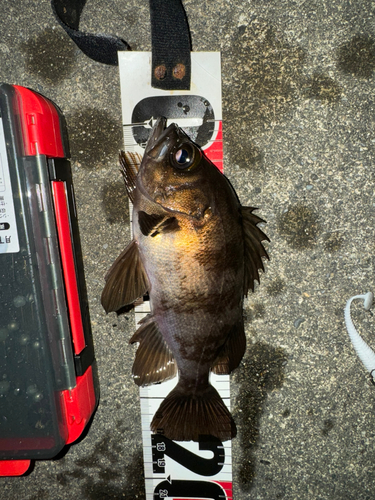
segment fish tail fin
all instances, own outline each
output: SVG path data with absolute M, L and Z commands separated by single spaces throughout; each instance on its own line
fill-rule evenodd
M 229 440 L 235 437 L 237 432 L 235 423 L 228 409 L 219 394 L 213 386 L 209 384 L 201 391 L 189 394 L 179 381 L 177 385 L 162 402 L 151 423 L 151 430 L 155 433 L 160 433 L 172 440 L 177 441 L 199 441 L 200 436 L 213 436 L 223 441 Z

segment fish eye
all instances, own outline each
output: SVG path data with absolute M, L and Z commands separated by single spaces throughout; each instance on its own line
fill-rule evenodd
M 190 162 L 190 157 L 189 152 L 185 149 L 179 149 L 175 154 L 175 158 L 178 164 L 183 165 Z
M 195 166 L 196 166 L 199 161 L 200 155 L 196 153 L 199 151 L 192 145 L 188 143 L 184 143 L 186 144 L 178 145 L 171 153 L 171 161 L 173 166 L 179 170 L 189 170 Z

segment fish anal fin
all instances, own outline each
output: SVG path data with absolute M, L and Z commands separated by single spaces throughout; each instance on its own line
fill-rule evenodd
M 109 270 L 106 275 L 106 283 L 101 296 L 101 302 L 106 312 L 118 311 L 121 308 L 134 302 L 148 291 L 149 287 L 149 283 L 140 255 L 137 243 L 134 239 L 118 257 Z
M 269 239 L 266 235 L 257 225 L 259 222 L 266 222 L 252 212 L 256 209 L 255 208 L 249 207 L 241 207 L 241 211 L 244 240 L 244 253 L 245 267 L 244 292 L 246 296 L 249 289 L 254 289 L 254 282 L 255 280 L 259 281 L 259 269 L 265 270 L 264 269 L 262 258 L 264 257 L 269 259 L 267 252 L 262 243 L 264 240 L 269 241 Z
M 174 441 L 199 441 L 200 436 L 213 436 L 223 441 L 230 440 L 236 436 L 236 425 L 229 411 L 215 388 L 209 384 L 202 390 L 191 393 L 187 392 L 180 380 L 177 385 L 163 401 L 155 414 L 151 423 L 151 430 L 155 433 L 160 433 Z
M 141 321 L 141 325 L 129 341 L 132 344 L 138 342 L 139 344 L 135 357 L 132 371 L 134 380 L 137 385 L 142 386 L 159 383 L 172 378 L 177 374 L 177 366 L 172 353 L 159 330 L 157 324 L 151 317 L 147 316 L 144 320 Z
M 149 214 L 143 211 L 138 211 L 138 220 L 141 232 L 145 236 L 149 236 L 153 237 L 162 232 L 168 233 L 179 229 L 178 220 L 174 217 L 168 217 L 164 215 L 160 214 Z
M 244 330 L 243 320 L 242 319 L 231 330 L 225 342 L 216 359 L 212 368 L 212 372 L 219 375 L 230 374 L 239 364 L 246 350 L 246 338 Z

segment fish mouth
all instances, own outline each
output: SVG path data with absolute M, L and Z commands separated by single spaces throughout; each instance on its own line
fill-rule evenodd
M 154 125 L 146 145 L 145 154 L 146 155 L 154 160 L 162 160 L 170 150 L 172 145 L 179 143 L 182 138 L 182 133 L 176 123 L 173 123 L 166 127 L 167 123 L 167 118 L 163 117 L 159 117 Z

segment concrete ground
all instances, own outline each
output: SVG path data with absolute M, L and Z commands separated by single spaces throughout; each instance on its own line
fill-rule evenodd
M 240 0 L 208 2 L 185 0 L 194 50 L 222 51 L 225 169 L 243 204 L 259 207 L 259 215 L 267 220 L 270 261 L 255 293 L 249 295 L 245 305 L 248 350 L 243 363 L 232 378 L 233 410 L 240 432 L 233 444 L 235 499 L 279 500 L 370 500 L 374 498 L 375 389 L 353 351 L 345 329 L 343 309 L 349 296 L 375 290 L 374 267 L 374 169 L 375 135 L 374 131 L 375 3 L 369 0 L 278 0 Z M 105 272 L 130 238 L 127 201 L 116 162 L 122 138 L 118 68 L 95 63 L 82 54 L 55 21 L 48 0 L 3 0 L 0 4 L 0 81 L 31 87 L 55 101 L 65 113 L 69 127 L 74 178 L 101 392 L 101 403 L 86 437 L 58 460 L 37 462 L 31 475 L 19 478 L 0 478 L 0 500 L 144 499 L 144 487 L 138 391 L 129 374 L 135 349 L 126 344 L 135 327 L 132 313 L 125 316 L 106 315 L 100 304 Z M 147 0 L 88 0 L 81 21 L 82 30 L 120 35 L 136 50 L 150 50 L 150 26 Z M 375 348 L 373 313 L 353 306 L 353 318 L 365 338 Z

